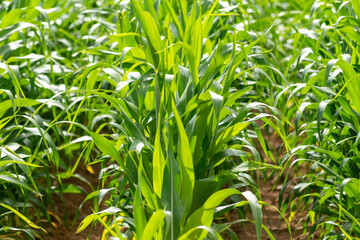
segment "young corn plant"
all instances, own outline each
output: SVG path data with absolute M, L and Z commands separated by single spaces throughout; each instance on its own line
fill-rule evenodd
M 250 103 L 238 101 L 253 88 L 245 86 L 239 89 L 232 87 L 241 75 L 236 73 L 248 58 L 247 53 L 265 36 L 261 35 L 256 39 L 241 47 L 237 42 L 236 33 L 230 42 L 220 40 L 215 44 L 204 41 L 204 37 L 211 31 L 206 20 L 215 16 L 220 19 L 222 14 L 214 12 L 220 7 L 217 2 L 212 5 L 201 5 L 197 3 L 188 6 L 185 1 L 171 4 L 164 0 L 156 9 L 150 4 L 141 5 L 138 1 L 132 1 L 125 10 L 118 14 L 117 34 L 107 36 L 122 52 L 121 62 L 114 69 L 122 79 L 118 83 L 115 90 L 85 90 L 87 94 L 83 100 L 91 96 L 103 98 L 109 105 L 108 116 L 112 120 L 99 126 L 102 128 L 108 125 L 114 133 L 114 142 L 95 132 L 88 130 L 85 126 L 72 122 L 59 122 L 58 124 L 73 124 L 86 130 L 99 150 L 105 155 L 109 155 L 115 162 L 103 170 L 102 178 L 111 180 L 107 187 L 91 193 L 85 201 L 95 197 L 101 201 L 106 193 L 115 192 L 106 203 L 111 207 L 95 213 L 84 219 L 78 230 L 81 231 L 95 221 L 99 221 L 106 227 L 102 238 L 115 237 L 122 239 L 135 236 L 139 239 L 204 239 L 208 237 L 220 239 L 222 231 L 226 230 L 231 224 L 215 229 L 213 223 L 214 215 L 218 216 L 234 208 L 249 205 L 253 215 L 258 239 L 260 240 L 262 224 L 262 212 L 257 195 L 248 190 L 238 190 L 234 187 L 222 189 L 225 183 L 234 182 L 243 189 L 247 187 L 256 192 L 256 184 L 247 171 L 258 167 L 273 170 L 278 167 L 260 162 L 259 152 L 245 138 L 250 125 L 254 127 L 257 135 L 263 139 L 255 121 L 261 119 L 284 136 L 281 120 L 286 121 L 279 111 L 267 105 L 255 102 Z M 131 37 L 135 46 L 122 48 L 121 44 Z M 236 201 L 224 205 L 224 201 L 234 195 L 243 196 Z M 170 27 L 166 27 L 166 23 L 158 24 L 163 19 L 170 21 Z M 189 8 L 189 14 L 176 14 Z M 266 108 L 270 113 L 257 114 Z M 136 23 L 130 23 L 134 16 Z
M 57 194 L 86 192 L 79 185 L 63 183 L 70 178 L 85 179 L 76 172 L 82 163 L 92 172 L 92 164 L 100 164 L 99 186 L 87 195 L 83 202 L 92 201 L 94 214 L 87 216 L 78 228 L 79 232 L 97 221 L 105 227 L 102 238 L 173 239 L 205 239 L 238 238 L 231 228 L 234 223 L 254 220 L 258 239 L 263 229 L 271 240 L 273 235 L 262 223 L 261 198 L 256 181 L 262 174 L 269 177 L 286 172 L 279 207 L 283 214 L 288 211 L 290 222 L 299 210 L 305 212 L 304 230 L 310 238 L 339 239 L 357 239 L 359 235 L 359 110 L 359 27 L 360 7 L 358 1 L 293 0 L 251 1 L 177 1 L 173 0 L 117 1 L 39 1 L 18 0 L 0 2 L 0 238 L 41 238 L 41 222 L 51 222 L 52 197 Z M 263 134 L 270 134 L 272 128 L 281 139 L 281 148 L 275 153 Z M 236 208 L 240 214 L 235 222 L 221 216 Z M 246 220 L 249 208 L 253 216 Z
M 61 44 L 57 45 L 51 43 L 56 40 L 55 35 L 60 38 L 62 34 L 49 27 L 51 20 L 66 24 L 58 19 L 62 14 L 66 15 L 68 11 L 64 5 L 54 9 L 54 3 L 45 0 L 41 6 L 35 1 L 3 1 L 0 5 L 0 14 L 1 18 L 0 29 L 0 143 L 0 181 L 1 185 L 0 204 L 0 238 L 15 239 L 31 239 L 40 238 L 45 231 L 40 225 L 40 221 L 52 224 L 48 208 L 53 207 L 52 196 L 57 193 L 61 198 L 64 192 L 75 192 L 79 190 L 71 184 L 63 187 L 61 180 L 62 176 L 59 172 L 67 168 L 69 163 L 63 158 L 63 153 L 56 147 L 68 136 L 59 128 L 49 128 L 49 124 L 55 119 L 59 119 L 62 112 L 70 118 L 69 110 L 72 105 L 70 97 L 74 97 L 72 93 L 61 95 L 64 90 L 69 88 L 66 75 L 72 67 L 70 61 L 58 55 Z M 60 43 L 69 44 L 65 40 L 61 39 Z M 72 54 L 64 53 L 65 57 Z M 45 12 L 44 8 L 50 10 Z M 54 24 L 54 28 L 59 26 Z
M 307 223 L 310 223 L 311 229 L 304 228 L 310 238 L 317 231 L 323 237 L 327 239 L 355 239 L 359 237 L 359 210 L 358 206 L 359 194 L 359 166 L 358 162 L 359 108 L 360 99 L 358 93 L 359 86 L 358 69 L 359 57 L 358 52 L 359 6 L 358 1 L 350 1 L 342 3 L 334 1 L 316 1 L 308 4 L 312 11 L 308 15 L 308 9 L 304 9 L 303 16 L 309 16 L 306 28 L 297 34 L 303 37 L 303 41 L 297 41 L 296 45 L 299 53 L 292 59 L 297 68 L 301 69 L 303 82 L 300 86 L 300 107 L 295 117 L 295 134 L 302 136 L 301 145 L 292 150 L 284 159 L 285 161 L 296 154 L 297 158 L 291 165 L 309 165 L 308 170 L 306 174 L 299 178 L 300 182 L 290 189 L 290 193 L 284 201 L 282 207 L 294 212 L 302 206 L 302 209 L 310 208 L 307 217 Z M 293 74 L 297 74 L 298 70 L 292 70 Z

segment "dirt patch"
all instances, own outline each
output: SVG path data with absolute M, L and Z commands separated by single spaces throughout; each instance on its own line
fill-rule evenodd
M 62 200 L 58 195 L 54 195 L 53 198 L 54 208 L 49 208 L 48 210 L 51 214 L 52 224 L 44 223 L 44 229 L 48 232 L 42 235 L 42 239 L 47 240 L 70 240 L 101 239 L 103 228 L 99 224 L 95 225 L 92 229 L 89 227 L 83 231 L 75 235 L 78 226 L 85 217 L 93 213 L 92 210 L 93 207 L 89 201 L 84 204 L 74 225 L 72 223 L 78 208 L 91 190 L 90 186 L 86 183 L 76 178 L 70 178 L 62 182 L 65 184 L 71 183 L 84 189 L 88 193 L 65 193 Z M 97 177 L 100 170 L 100 165 L 91 165 L 94 170 L 93 175 L 89 172 L 84 164 L 79 164 L 76 173 L 88 180 L 95 189 L 99 182 Z
M 266 179 L 259 171 L 258 185 L 262 201 L 274 207 L 263 205 L 263 224 L 269 229 L 275 240 L 287 240 L 291 239 L 298 240 L 303 240 L 307 239 L 307 234 L 304 235 L 304 230 L 303 223 L 307 215 L 307 211 L 302 212 L 296 212 L 294 216 L 291 216 L 291 220 L 289 224 L 291 232 L 289 230 L 286 222 L 277 209 L 272 207 L 278 208 L 279 204 L 279 195 L 284 182 L 284 176 L 273 175 L 275 177 L 269 178 L 265 173 Z M 237 235 L 239 239 L 256 240 L 257 238 L 255 224 L 248 222 L 243 223 L 236 223 L 231 226 L 231 228 Z M 266 132 L 262 131 L 265 139 L 274 157 L 278 156 L 280 158 L 284 157 L 285 151 L 282 140 L 276 133 L 272 132 L 270 136 L 266 136 Z M 266 162 L 270 164 L 275 164 L 267 158 L 262 150 L 259 142 L 255 142 L 255 146 L 262 155 Z M 236 211 L 232 211 L 229 216 L 231 222 L 238 220 L 239 216 Z M 261 240 L 270 239 L 270 238 L 264 229 L 262 230 Z M 294 180 L 287 188 L 284 194 L 285 198 L 289 192 L 289 189 L 295 184 Z M 289 222 L 290 216 L 287 210 L 284 216 Z M 251 212 L 250 210 L 246 217 L 251 220 L 253 219 Z M 294 174 L 290 172 L 288 181 L 294 178 Z M 259 121 L 259 126 L 263 125 Z M 303 171 L 307 170 L 301 169 Z
M 265 181 L 262 177 L 259 182 L 259 189 L 262 197 L 261 201 L 274 206 L 272 207 L 263 205 L 263 223 L 269 230 L 273 236 L 277 240 L 290 240 L 288 239 L 301 240 L 306 239 L 306 235 L 303 235 L 303 227 L 301 221 L 303 216 L 298 213 L 289 224 L 290 226 L 291 234 L 289 231 L 286 222 L 281 215 L 274 207 L 277 208 L 279 200 L 279 196 L 280 188 L 275 188 L 273 191 L 272 188 L 276 182 L 276 178 L 269 180 Z M 257 238 L 255 227 L 255 223 L 247 222 L 245 224 L 237 223 L 231 227 L 234 232 L 236 232 L 239 239 L 256 240 Z M 234 221 L 238 219 L 238 214 L 235 212 L 231 212 L 230 217 L 230 221 Z M 263 228 L 261 238 L 262 240 L 271 239 Z M 247 218 L 251 220 L 253 219 L 251 212 L 247 213 Z M 285 214 L 284 218 L 289 219 L 289 214 Z

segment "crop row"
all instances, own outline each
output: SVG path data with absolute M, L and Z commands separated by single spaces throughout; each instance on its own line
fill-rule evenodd
M 291 219 L 298 212 L 304 213 L 304 233 L 309 239 L 319 235 L 324 239 L 356 239 L 360 237 L 360 158 L 358 145 L 360 137 L 360 50 L 360 3 L 356 0 L 347 1 L 325 0 L 265 0 L 201 0 L 87 1 L 16 0 L 0 2 L 0 239 L 46 238 L 43 222 L 52 223 L 50 210 L 55 195 L 83 193 L 87 195 L 75 216 L 74 223 L 85 202 L 91 202 L 94 213 L 82 219 L 78 233 L 97 224 L 104 226 L 103 239 L 239 239 L 231 226 L 240 222 L 252 222 L 259 240 L 263 230 L 270 239 L 275 239 L 272 231 L 263 222 L 262 207 L 270 205 L 263 201 L 258 184 L 259 178 L 276 178 L 281 187 L 277 209 L 291 236 Z M 78 167 L 84 165 L 92 173 L 94 165 L 99 165 L 98 186 L 91 186 L 92 192 L 87 192 L 80 186 L 67 180 L 76 178 L 91 185 L 88 180 L 78 174 Z M 268 136 L 275 136 L 282 141 L 279 149 L 274 148 Z M 238 221 L 223 220 L 227 212 L 237 213 Z

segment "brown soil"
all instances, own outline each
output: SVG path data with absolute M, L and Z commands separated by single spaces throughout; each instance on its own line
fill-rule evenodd
M 285 221 L 277 210 L 271 207 L 263 205 L 263 223 L 270 231 L 273 235 L 276 240 L 287 240 L 291 239 L 298 240 L 305 240 L 307 235 L 302 235 L 303 229 L 301 222 L 303 215 L 298 213 L 289 224 L 290 224 L 291 233 L 291 237 Z M 279 186 L 273 190 L 272 189 L 277 179 L 272 179 L 265 182 L 264 179 L 260 179 L 259 186 L 260 191 L 262 199 L 261 200 L 277 208 L 278 206 L 278 200 L 280 189 Z M 237 233 L 239 239 L 256 240 L 257 238 L 255 227 L 254 223 L 247 222 L 243 225 L 239 223 L 235 224 L 231 227 L 233 231 Z M 230 214 L 230 221 L 234 221 L 238 219 L 238 215 L 235 211 Z M 262 230 L 261 240 L 270 239 L 264 230 Z M 250 210 L 246 217 L 251 220 L 253 219 Z M 285 213 L 285 218 L 289 221 L 289 215 Z
M 93 207 L 89 201 L 84 204 L 74 225 L 72 227 L 72 223 L 78 208 L 85 198 L 87 194 L 83 193 L 74 193 L 70 194 L 64 194 L 64 201 L 62 201 L 58 195 L 53 196 L 54 208 L 48 210 L 52 213 L 51 216 L 53 222 L 52 225 L 46 222 L 44 227 L 47 233 L 42 236 L 42 239 L 47 240 L 83 240 L 88 239 L 92 240 L 96 239 L 100 239 L 103 229 L 100 225 L 96 225 L 93 229 L 88 228 L 77 234 L 76 233 L 77 228 L 84 218 L 92 213 L 92 209 Z M 98 179 L 97 177 L 100 170 L 100 166 L 91 165 L 95 172 L 93 175 L 87 170 L 85 165 L 79 164 L 76 173 L 87 179 L 95 189 L 98 184 Z M 76 178 L 71 178 L 63 181 L 64 184 L 71 183 L 79 186 L 89 193 L 91 192 L 91 188 L 84 182 Z M 64 222 L 66 210 L 68 215 L 68 220 Z
M 270 231 L 276 240 L 287 240 L 291 239 L 298 240 L 303 240 L 307 239 L 306 232 L 304 236 L 303 220 L 305 220 L 307 212 L 297 212 L 289 223 L 291 231 L 290 234 L 285 221 L 281 216 L 281 214 L 275 209 L 271 207 L 263 205 L 263 223 Z M 280 176 L 280 180 L 275 188 L 274 187 L 279 176 L 275 175 L 270 179 L 266 179 L 259 173 L 258 185 L 261 196 L 261 201 L 271 205 L 277 208 L 279 204 L 279 194 L 284 182 L 283 176 Z M 239 239 L 256 240 L 257 238 L 255 227 L 255 224 L 249 222 L 244 223 L 237 223 L 232 225 L 231 228 L 237 235 Z M 274 133 L 270 134 L 272 135 L 265 138 L 275 157 L 275 153 L 279 153 L 280 158 L 284 156 L 284 150 L 280 149 L 283 141 Z M 239 219 L 237 211 L 231 212 L 229 217 L 231 222 Z M 266 158 L 264 153 L 260 151 L 261 147 L 259 142 L 256 147 L 261 153 L 266 162 L 273 164 L 270 160 Z M 270 239 L 263 228 L 261 238 L 261 240 Z M 253 219 L 251 212 L 250 210 L 246 217 L 251 220 Z M 289 215 L 287 211 L 284 217 L 289 221 Z M 294 178 L 294 174 L 290 173 L 290 178 Z M 287 190 L 284 195 L 284 199 L 289 191 Z M 287 189 L 292 188 L 289 185 Z M 267 135 L 263 132 L 265 137 Z M 304 171 L 307 169 L 301 169 Z

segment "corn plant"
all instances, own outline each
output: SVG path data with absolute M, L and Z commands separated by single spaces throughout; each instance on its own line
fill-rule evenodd
M 202 239 L 209 235 L 220 239 L 220 234 L 211 228 L 214 212 L 224 212 L 238 206 L 250 205 L 253 212 L 258 238 L 260 238 L 262 217 L 261 208 L 256 196 L 249 191 L 240 191 L 234 188 L 220 189 L 227 181 L 240 182 L 242 187 L 256 188 L 255 183 L 246 171 L 256 166 L 272 169 L 277 167 L 261 163 L 257 152 L 249 142 L 243 139 L 250 124 L 258 119 L 275 118 L 277 123 L 266 121 L 283 135 L 281 122 L 275 115 L 282 116 L 276 109 L 261 103 L 239 103 L 239 98 L 251 90 L 252 87 L 232 88 L 232 83 L 239 75 L 235 78 L 235 71 L 247 58 L 245 51 L 237 45 L 236 36 L 229 45 L 221 41 L 213 48 L 205 49 L 203 42 L 204 34 L 211 31 L 206 24 L 201 22 L 203 15 L 210 18 L 212 13 L 218 8 L 217 4 L 209 5 L 207 9 L 196 3 L 184 9 L 190 9 L 189 17 L 183 16 L 182 22 L 188 22 L 184 31 L 180 21 L 173 11 L 179 11 L 182 6 L 172 9 L 166 1 L 160 7 L 157 14 L 152 13 L 155 9 L 148 5 L 149 11 L 145 11 L 137 1 L 132 1 L 130 10 L 138 20 L 137 32 L 131 32 L 130 19 L 126 12 L 119 13 L 117 34 L 109 36 L 110 41 L 117 41 L 118 46 L 128 38 L 139 38 L 138 46 L 121 49 L 127 56 L 116 70 L 124 78 L 108 96 L 103 91 L 89 91 L 89 93 L 106 99 L 114 110 L 108 113 L 112 121 L 108 123 L 116 134 L 116 144 L 93 132 L 86 130 L 102 153 L 111 156 L 117 163 L 107 168 L 103 177 L 107 179 L 116 174 L 107 188 L 95 192 L 87 200 L 102 192 L 118 192 L 110 199 L 111 207 L 86 217 L 79 228 L 80 232 L 94 220 L 99 220 L 106 226 L 105 236 L 124 238 L 135 236 L 141 239 L 163 238 L 172 239 Z M 157 27 L 157 18 L 171 18 L 177 31 L 177 36 L 171 31 L 164 32 Z M 230 205 L 219 208 L 223 201 L 231 195 L 242 195 L 245 199 L 239 199 Z M 267 108 L 276 115 L 264 114 L 253 114 L 251 110 Z M 260 37 L 245 47 L 250 51 L 264 36 Z M 101 221 L 101 217 L 113 215 L 107 223 Z M 245 150 L 248 149 L 254 153 L 253 157 Z M 130 64 L 128 68 L 124 67 L 125 61 Z M 121 29 L 130 29 L 122 33 Z M 145 44 L 143 49 L 139 43 Z M 160 33 L 164 34 L 163 41 Z M 209 50 L 209 54 L 202 53 Z
M 295 134 L 300 136 L 301 146 L 296 147 L 284 158 L 284 162 L 296 154 L 297 158 L 291 165 L 309 165 L 310 169 L 291 189 L 283 204 L 284 209 L 290 208 L 293 213 L 303 202 L 305 207 L 309 207 L 307 221 L 312 227 L 305 230 L 310 238 L 317 229 L 325 239 L 354 239 L 359 236 L 359 211 L 357 202 L 359 195 L 359 172 L 357 148 L 358 135 L 359 99 L 357 90 L 359 86 L 357 74 L 358 54 L 357 38 L 359 6 L 357 1 L 350 1 L 342 3 L 334 1 L 312 1 L 303 12 L 303 16 L 309 16 L 309 21 L 305 24 L 303 29 L 296 34 L 303 37 L 303 41 L 294 42 L 294 52 L 297 52 L 292 59 L 291 64 L 297 65 L 290 73 L 300 75 L 303 82 L 298 86 L 299 109 L 294 119 L 295 123 Z M 298 74 L 296 68 L 300 68 L 303 74 Z M 310 15 L 307 8 L 311 9 Z M 295 202 L 295 198 L 301 200 Z
M 0 2 L 0 238 L 21 239 L 46 238 L 44 226 L 53 224 L 54 195 L 63 199 L 65 194 L 87 193 L 74 219 L 65 214 L 64 222 L 71 220 L 75 223 L 86 202 L 91 201 L 93 213 L 82 220 L 78 232 L 96 224 L 104 226 L 102 239 L 239 239 L 232 229 L 233 224 L 250 222 L 256 230 L 257 240 L 264 231 L 269 239 L 276 239 L 272 231 L 263 222 L 262 205 L 270 206 L 262 200 L 257 180 L 277 177 L 277 183 L 283 185 L 279 198 L 279 215 L 292 222 L 297 212 L 303 212 L 304 233 L 309 238 L 340 239 L 356 239 L 360 237 L 359 220 L 359 156 L 358 152 L 360 103 L 359 96 L 359 32 L 360 6 L 357 0 L 344 1 L 328 0 L 270 0 L 264 1 L 212 0 L 192 1 L 180 0 L 49 1 L 14 0 Z M 77 172 L 83 164 L 92 173 L 94 164 L 100 165 L 99 184 L 95 186 Z M 281 145 L 277 150 L 267 138 L 271 136 L 278 136 Z M 75 178 L 79 179 L 92 190 L 86 192 L 82 186 L 70 182 Z M 227 216 L 237 211 L 237 220 L 231 222 Z M 291 237 L 290 226 L 285 219 Z

